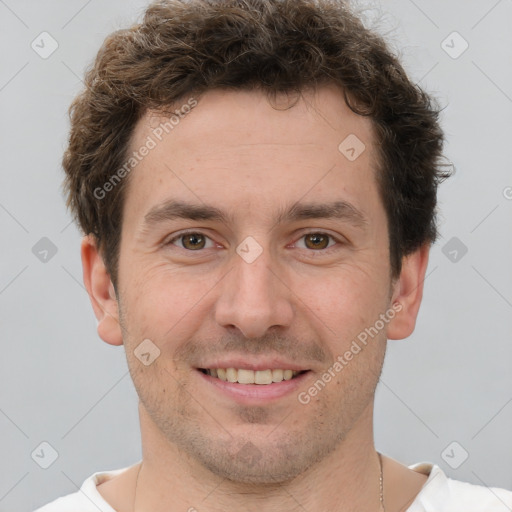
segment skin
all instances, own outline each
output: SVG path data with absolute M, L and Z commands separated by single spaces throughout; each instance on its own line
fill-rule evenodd
M 377 154 L 371 120 L 352 113 L 336 86 L 323 86 L 315 92 L 305 92 L 294 106 L 285 110 L 286 98 L 278 98 L 279 109 L 274 109 L 263 93 L 252 91 L 208 91 L 193 110 L 131 171 L 124 207 L 118 282 L 115 291 L 93 237 L 87 235 L 82 244 L 84 279 L 98 322 L 98 333 L 106 343 L 125 346 L 127 361 L 138 395 L 143 454 L 143 463 L 98 486 L 98 490 L 118 512 L 137 510 L 170 511 L 280 510 L 379 511 L 379 464 L 373 441 L 374 394 L 384 359 L 387 339 L 402 339 L 412 334 L 421 300 L 429 249 L 426 245 L 404 259 L 400 276 L 391 280 L 387 218 L 375 181 Z M 241 404 L 224 395 L 195 370 L 206 361 L 234 354 L 251 360 L 275 355 L 309 370 L 298 391 L 307 391 L 362 332 L 398 302 L 402 310 L 307 404 L 299 403 L 296 392 L 264 404 Z M 383 457 L 386 512 L 405 510 L 428 478 L 387 457 Z M 233 217 L 226 221 L 171 219 L 147 226 L 144 220 L 148 211 L 170 199 L 215 206 Z M 323 204 L 339 199 L 349 203 L 364 216 L 364 224 L 349 219 L 313 218 L 277 223 L 277 214 L 297 202 Z M 130 145 L 138 149 L 161 119 L 150 111 L 138 122 Z M 365 150 L 351 162 L 337 148 L 350 133 L 365 143 Z M 248 235 L 256 239 L 263 252 L 250 264 L 235 251 Z M 147 338 L 161 351 L 159 357 L 146 367 L 133 352 Z M 187 228 L 199 234 L 199 250 L 179 236 Z M 314 246 L 307 233 L 332 235 Z M 247 457 L 247 445 L 258 457 Z M 140 470 L 134 506 L 136 477 Z

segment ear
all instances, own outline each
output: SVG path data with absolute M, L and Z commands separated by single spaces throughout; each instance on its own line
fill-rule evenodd
M 122 334 L 119 322 L 119 317 L 118 304 L 113 285 L 97 246 L 96 238 L 92 235 L 87 235 L 82 239 L 81 248 L 81 254 L 83 270 L 83 280 L 91 301 L 94 312 L 98 322 L 97 330 L 101 339 L 112 345 L 123 345 Z
M 400 304 L 401 308 L 389 323 L 387 330 L 387 337 L 390 339 L 402 339 L 411 335 L 414 330 L 418 313 L 423 295 L 423 286 L 428 262 L 430 247 L 428 243 L 402 259 L 402 269 L 398 278 L 394 284 L 394 288 L 392 298 L 392 305 Z

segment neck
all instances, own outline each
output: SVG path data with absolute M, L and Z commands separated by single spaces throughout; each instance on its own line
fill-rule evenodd
M 344 439 L 339 442 L 335 450 L 294 479 L 273 484 L 249 484 L 231 481 L 214 474 L 176 446 L 163 439 L 160 432 L 147 416 L 141 414 L 141 430 L 143 442 L 143 459 L 133 494 L 134 504 L 133 511 L 151 510 L 155 512 L 168 512 L 171 505 L 173 510 L 216 512 L 228 510 L 281 510 L 285 511 L 326 510 L 344 512 L 352 512 L 358 510 L 381 511 L 380 484 L 381 469 L 378 455 L 373 445 L 372 412 L 370 408 Z M 143 441 L 150 439 L 151 443 Z

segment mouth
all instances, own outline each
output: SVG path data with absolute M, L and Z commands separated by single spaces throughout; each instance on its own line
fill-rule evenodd
M 301 375 L 311 371 L 309 370 L 273 369 L 258 370 L 230 368 L 198 368 L 199 371 L 206 375 L 225 382 L 252 385 L 269 385 L 295 379 Z

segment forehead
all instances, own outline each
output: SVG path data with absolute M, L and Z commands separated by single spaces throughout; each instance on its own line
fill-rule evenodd
M 172 197 L 211 204 L 239 216 L 251 210 L 268 214 L 270 206 L 278 204 L 274 214 L 282 213 L 284 205 L 304 198 L 310 200 L 320 197 L 327 201 L 344 200 L 356 205 L 363 195 L 374 200 L 377 194 L 375 176 L 377 153 L 372 121 L 356 114 L 345 104 L 341 90 L 334 86 L 325 86 L 313 92 L 304 93 L 299 99 L 281 96 L 272 101 L 261 91 L 209 91 L 197 99 L 187 98 L 172 108 L 182 113 L 173 117 L 152 111 L 146 113 L 136 125 L 131 142 L 130 152 L 138 151 L 145 146 L 152 146 L 130 174 L 130 181 L 125 199 L 125 212 L 135 211 L 142 217 L 155 205 Z

